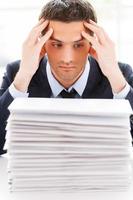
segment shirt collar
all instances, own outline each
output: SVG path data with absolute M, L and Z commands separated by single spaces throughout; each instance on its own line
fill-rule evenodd
M 69 91 L 73 88 L 75 89 L 80 96 L 82 96 L 83 93 L 86 86 L 90 70 L 90 64 L 88 58 L 85 65 L 85 68 L 82 74 L 79 78 L 68 90 Z M 55 78 L 52 73 L 51 70 L 50 66 L 49 61 L 47 61 L 46 70 L 47 75 L 49 84 L 51 88 L 52 92 L 52 96 L 55 97 L 57 97 L 63 89 L 65 89 Z

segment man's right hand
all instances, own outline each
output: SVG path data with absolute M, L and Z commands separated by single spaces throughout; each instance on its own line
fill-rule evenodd
M 22 53 L 22 57 L 19 70 L 13 82 L 14 85 L 16 89 L 22 92 L 26 92 L 28 88 L 30 82 L 33 76 L 37 70 L 39 66 L 41 50 L 45 43 L 51 36 L 53 32 L 53 29 L 50 28 L 43 37 L 41 34 L 41 32 L 48 26 L 49 22 L 48 20 L 44 21 L 44 19 L 41 19 L 37 25 L 32 29 L 29 35 L 23 44 Z

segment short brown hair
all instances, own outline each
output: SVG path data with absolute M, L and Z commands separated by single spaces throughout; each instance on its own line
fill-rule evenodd
M 89 19 L 93 20 L 93 21 L 97 22 L 97 19 L 96 14 L 93 7 L 92 6 L 87 0 L 50 0 L 42 9 L 41 13 L 39 17 L 39 19 L 43 18 L 48 20 L 52 20 L 64 22 L 69 23 L 69 22 L 78 21 L 89 21 Z

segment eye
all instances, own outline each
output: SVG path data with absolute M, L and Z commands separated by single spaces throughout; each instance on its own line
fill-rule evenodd
M 62 44 L 60 43 L 52 43 L 52 46 L 56 48 L 58 48 L 62 47 Z
M 83 44 L 74 44 L 74 48 L 78 48 L 83 47 Z

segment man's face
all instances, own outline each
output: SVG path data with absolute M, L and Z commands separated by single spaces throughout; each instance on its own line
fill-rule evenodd
M 82 20 L 81 22 L 77 22 L 65 23 L 57 21 L 51 21 L 50 20 L 49 27 L 53 28 L 54 31 L 52 37 L 46 42 L 45 47 L 46 52 L 50 63 L 52 72 L 56 79 L 63 85 L 67 87 L 68 84 L 68 87 L 72 84 L 79 78 L 82 73 L 84 69 L 90 47 L 90 45 L 81 35 L 81 31 L 85 30 Z

